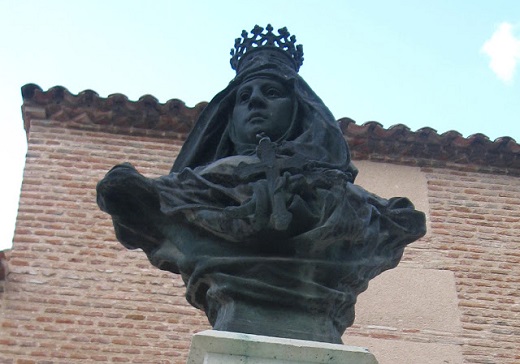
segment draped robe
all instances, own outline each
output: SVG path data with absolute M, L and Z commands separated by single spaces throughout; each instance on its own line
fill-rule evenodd
M 142 176 L 129 164 L 116 165 L 98 184 L 98 205 L 112 216 L 117 238 L 127 249 L 141 248 L 155 266 L 181 275 L 186 285 L 186 296 L 189 304 L 204 310 L 214 329 L 340 343 L 342 332 L 353 323 L 356 296 L 367 288 L 368 281 L 383 271 L 395 267 L 401 259 L 405 246 L 425 234 L 425 217 L 405 198 L 383 199 L 354 184 L 356 171 L 351 162 L 348 146 L 333 116 L 319 98 L 297 74 L 283 65 L 260 60 L 253 63 L 210 102 L 201 115 L 168 175 L 153 179 Z M 272 155 L 267 163 L 258 145 L 241 145 L 234 139 L 230 119 L 236 90 L 244 80 L 262 76 L 283 81 L 295 91 L 295 109 L 291 125 L 284 137 L 276 141 L 264 140 L 264 145 Z

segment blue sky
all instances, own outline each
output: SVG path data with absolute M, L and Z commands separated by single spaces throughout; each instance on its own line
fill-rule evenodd
M 224 0 L 192 1 L 14 1 L 0 0 L 0 154 L 3 171 L 0 214 L 0 250 L 10 247 L 13 231 L 26 148 L 25 136 L 20 110 L 20 86 L 34 82 L 45 89 L 61 84 L 74 94 L 90 88 L 103 97 L 120 92 L 135 100 L 145 94 L 152 94 L 162 102 L 178 97 L 190 107 L 201 101 L 208 101 L 234 77 L 229 64 L 229 51 L 242 29 L 250 30 L 256 24 L 263 26 L 271 22 L 276 29 L 285 25 L 304 47 L 305 60 L 300 73 L 324 101 L 337 118 L 350 117 L 360 124 L 375 120 L 387 127 L 402 123 L 414 130 L 427 126 L 441 133 L 454 129 L 466 136 L 480 132 L 493 139 L 508 135 L 520 141 L 520 0 L 398 1 L 360 1 L 334 0 L 264 1 L 260 3 Z

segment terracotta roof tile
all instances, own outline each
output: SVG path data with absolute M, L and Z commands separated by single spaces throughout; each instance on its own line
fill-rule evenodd
M 29 132 L 30 120 L 34 118 L 42 118 L 60 121 L 83 121 L 101 125 L 125 126 L 134 128 L 149 129 L 187 133 L 191 130 L 194 122 L 207 103 L 200 103 L 189 109 L 181 100 L 171 100 L 163 104 L 151 95 L 142 96 L 138 101 L 130 101 L 124 94 L 114 94 L 102 99 L 97 93 L 91 90 L 85 90 L 76 95 L 72 94 L 65 88 L 61 86 L 55 86 L 44 92 L 37 84 L 26 84 L 22 89 L 24 119 L 26 131 Z
M 371 121 L 358 126 L 352 119 L 345 118 L 339 120 L 341 128 L 350 144 L 355 158 L 360 159 L 369 158 L 374 154 L 391 158 L 391 156 L 405 158 L 427 159 L 455 163 L 474 164 L 496 168 L 513 169 L 517 172 L 507 171 L 518 175 L 520 167 L 520 145 L 511 137 L 502 137 L 492 141 L 485 135 L 478 133 L 465 138 L 458 132 L 449 131 L 439 135 L 434 128 L 424 127 L 414 132 L 404 125 L 399 124 L 385 129 L 378 123 Z
M 374 159 L 374 155 L 382 159 L 397 161 L 412 158 L 424 164 L 430 161 L 453 163 L 473 164 L 488 167 L 506 169 L 506 173 L 520 174 L 520 145 L 511 137 L 502 137 L 492 141 L 484 134 L 475 134 L 465 138 L 458 131 L 450 131 L 440 134 L 433 128 L 426 127 L 413 131 L 402 123 L 386 128 L 378 122 L 370 121 L 360 125 L 350 118 L 341 118 L 338 123 L 349 144 L 355 159 Z M 95 91 L 86 90 L 74 95 L 62 86 L 55 86 L 46 91 L 34 84 L 28 84 L 22 87 L 24 126 L 29 133 L 30 119 L 49 119 L 66 123 L 106 125 L 126 127 L 132 130 L 146 130 L 174 132 L 187 134 L 207 103 L 202 102 L 190 109 L 181 100 L 173 99 L 161 104 L 153 95 L 144 95 L 137 101 L 130 101 L 124 94 L 112 94 L 105 98 L 100 97 Z

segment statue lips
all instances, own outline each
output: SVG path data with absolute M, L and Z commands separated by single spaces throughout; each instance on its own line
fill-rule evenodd
M 259 112 L 253 112 L 247 117 L 246 121 L 249 126 L 250 132 L 254 133 L 255 135 L 257 134 L 266 132 L 266 125 L 268 129 L 269 128 L 268 123 L 269 125 L 269 119 L 267 115 L 263 113 Z
M 254 112 L 247 118 L 247 122 L 253 124 L 260 124 L 268 120 L 268 118 L 266 114 L 259 112 Z

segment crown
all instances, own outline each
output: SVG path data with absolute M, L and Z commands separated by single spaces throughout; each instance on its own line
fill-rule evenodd
M 241 34 L 242 38 L 236 38 L 234 47 L 230 53 L 232 57 L 230 61 L 232 69 L 238 72 L 239 65 L 242 59 L 248 54 L 253 51 L 270 48 L 279 50 L 285 54 L 292 63 L 296 71 L 298 71 L 303 62 L 303 45 L 296 45 L 296 38 L 293 34 L 292 37 L 285 26 L 278 30 L 279 35 L 274 35 L 272 25 L 269 23 L 265 29 L 267 32 L 263 34 L 264 28 L 257 25 L 251 30 L 252 37 L 248 37 L 248 34 L 244 29 Z

